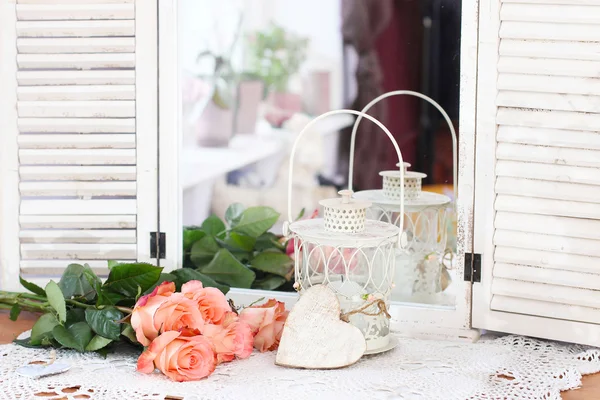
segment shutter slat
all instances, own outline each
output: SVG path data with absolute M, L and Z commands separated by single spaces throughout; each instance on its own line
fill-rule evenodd
M 73 260 L 82 259 L 106 260 L 119 259 L 135 259 L 137 255 L 137 244 L 59 244 L 21 244 L 21 254 L 24 259 L 75 259 Z
M 565 112 L 540 110 L 524 110 L 500 107 L 496 117 L 496 122 L 500 125 L 520 126 L 538 128 L 546 128 L 572 130 L 591 131 L 595 132 L 600 131 L 600 115 L 588 113 Z
M 77 149 L 46 149 L 42 150 L 34 149 L 19 150 L 19 160 L 22 165 L 33 165 L 37 164 L 50 165 L 108 165 L 112 164 L 121 165 L 135 165 L 136 159 L 136 149 L 87 149 L 83 150 Z
M 570 201 L 546 199 L 534 198 L 523 196 L 516 196 L 504 195 L 498 194 L 494 206 L 496 211 L 520 212 L 533 214 L 550 215 L 578 218 L 591 218 L 600 219 L 600 208 L 597 203 L 590 203 Z
M 18 54 L 41 54 L 96 53 L 134 53 L 135 49 L 135 38 L 130 38 L 111 37 L 107 38 L 44 38 L 40 39 L 30 38 L 18 38 L 17 43 Z
M 600 95 L 600 79 L 596 78 L 569 77 L 536 75 L 514 74 L 508 74 L 500 73 L 497 84 L 499 90 L 515 91 L 511 93 L 531 92 L 538 93 L 544 93 L 545 97 L 549 93 L 556 94 Z
M 600 267 L 596 273 L 585 273 L 546 268 L 535 267 L 526 265 L 508 264 L 498 262 L 494 265 L 493 274 L 494 278 L 502 278 L 521 281 L 572 287 L 577 287 L 594 290 L 600 290 Z
M 114 118 L 135 117 L 135 101 L 129 101 L 38 101 L 34 102 L 26 101 L 19 101 L 17 107 L 19 117 L 31 118 L 33 117 L 46 118 L 51 117 L 74 118 L 90 117 L 91 118 Z
M 126 214 L 136 214 L 137 207 L 136 200 L 68 200 L 64 199 L 58 200 L 21 200 L 20 211 L 21 215 L 36 215 L 43 211 L 44 215 L 103 215 Z
M 135 100 L 135 85 L 102 85 L 88 86 L 66 85 L 64 86 L 37 86 L 19 87 L 17 92 L 18 100 L 23 101 L 87 101 L 110 100 Z
M 120 229 L 118 230 L 29 230 L 21 231 L 19 236 L 21 243 L 115 243 L 136 243 L 136 230 L 128 230 Z
M 136 229 L 136 216 L 134 215 L 39 215 L 24 215 L 20 216 L 20 229 Z
M 499 54 L 502 56 L 525 57 L 530 58 L 543 58 L 596 61 L 600 61 L 600 54 L 597 43 L 593 42 L 559 41 L 525 40 L 517 40 L 505 39 L 501 41 L 499 48 Z
M 600 257 L 600 248 L 597 244 L 597 240 L 592 240 L 551 235 L 521 232 L 511 230 L 495 229 L 494 244 L 498 246 L 513 247 L 535 250 L 549 251 L 596 257 Z
M 100 3 L 105 4 L 130 3 L 134 3 L 136 0 L 17 0 L 17 4 L 96 4 Z
M 498 211 L 495 217 L 495 229 L 513 230 L 522 232 L 539 233 L 554 235 L 561 235 L 569 237 L 600 240 L 600 220 L 571 218 L 552 215 L 530 214 L 518 212 L 514 212 Z
M 18 37 L 108 37 L 115 36 L 119 37 L 128 36 L 133 36 L 135 33 L 135 22 L 132 20 L 103 20 L 99 21 L 18 21 L 16 24 Z
M 596 61 L 563 60 L 559 59 L 539 58 L 512 57 L 501 56 L 498 63 L 498 71 L 501 73 L 508 73 L 534 75 L 583 77 L 600 78 L 600 62 Z
M 558 24 L 550 22 L 548 23 L 522 22 L 505 21 L 501 23 L 500 32 L 500 38 L 505 39 L 545 40 L 583 41 L 586 42 L 600 41 L 600 25 L 590 24 Z
M 135 82 L 135 71 L 125 70 L 89 71 L 18 71 L 17 78 L 20 87 L 27 86 L 66 85 L 133 85 Z
M 520 314 L 534 315 L 551 318 L 592 323 L 600 323 L 600 309 L 547 302 L 495 295 L 492 299 L 491 304 L 491 309 L 494 310 Z
M 135 133 L 136 124 L 134 118 L 19 118 L 18 122 L 19 132 L 24 133 Z
M 592 273 L 596 274 L 600 272 L 596 258 L 592 257 L 565 253 L 536 250 L 502 246 L 497 246 L 494 253 L 494 258 L 497 263 L 507 263 L 527 265 L 555 270 L 560 270 L 585 273 Z
M 35 5 L 23 4 L 17 4 L 16 8 L 18 20 L 108 20 L 133 19 L 135 16 L 134 4 L 122 4 L 115 3 L 111 4 L 55 4 L 51 5 L 39 4 Z
M 597 168 L 578 167 L 559 165 L 524 162 L 514 161 L 498 160 L 496 164 L 496 175 L 501 176 L 545 180 L 570 183 L 576 183 L 600 185 L 600 175 Z
M 516 3 L 539 4 L 554 4 L 575 5 L 599 5 L 598 0 L 502 0 L 502 3 Z M 38 0 L 41 1 L 50 1 L 48 0 Z M 35 0 L 26 0 L 29 1 L 37 1 Z M 85 0 L 88 1 L 93 1 L 91 0 Z M 72 0 L 70 1 L 76 1 Z
M 580 24 L 600 24 L 600 8 L 594 7 L 571 5 L 530 4 L 524 4 L 528 2 L 524 1 L 521 3 L 506 3 L 502 5 L 501 12 L 501 20 L 506 21 L 541 22 Z
M 107 149 L 111 148 L 116 149 L 135 149 L 135 134 L 53 134 L 29 134 L 27 135 L 19 135 L 18 141 L 20 149 Z
M 78 69 L 82 70 L 99 69 L 135 68 L 135 54 L 131 53 L 89 53 L 87 54 L 21 54 L 17 56 L 18 67 L 22 70 L 33 69 Z
M 600 204 L 600 186 L 537 180 L 499 176 L 496 181 L 495 190 L 497 194 L 549 199 L 560 200 L 565 200 L 573 202 L 579 202 Z
M 70 263 L 70 260 L 24 260 L 20 262 L 20 268 L 22 275 L 26 276 L 29 275 L 56 275 L 60 276 L 64 271 L 65 265 Z M 109 272 L 106 261 L 102 260 L 77 260 L 77 263 L 82 264 L 88 264 L 93 271 L 100 277 L 106 277 Z M 118 262 L 128 262 L 125 260 L 121 260 Z
M 520 298 L 547 302 L 596 308 L 600 308 L 600 293 L 594 290 L 532 282 L 526 282 L 513 279 L 495 278 L 492 284 L 492 294 L 496 295 Z
M 105 197 L 116 196 L 136 196 L 137 189 L 136 182 L 21 182 L 19 186 L 21 195 L 27 197 L 80 196 L 84 197 L 95 196 L 101 196 Z
M 115 180 L 136 181 L 136 167 L 118 166 L 53 166 L 49 167 L 45 166 L 24 166 L 19 169 L 21 180 L 26 181 L 34 181 L 38 180 L 45 181 L 111 181 Z
M 594 150 L 590 150 L 530 145 L 506 143 L 499 142 L 496 151 L 496 156 L 498 160 L 504 160 L 551 164 L 581 167 L 600 167 L 600 151 Z
M 500 106 L 519 108 L 526 108 L 565 111 L 600 113 L 600 97 L 570 94 L 548 93 L 539 93 L 508 91 L 500 91 L 496 99 L 496 104 Z
M 531 145 L 561 147 L 585 149 L 596 150 L 600 150 L 600 133 L 595 132 L 572 131 L 553 129 L 547 129 L 520 127 L 501 125 L 498 129 L 496 138 L 498 142 L 513 143 Z

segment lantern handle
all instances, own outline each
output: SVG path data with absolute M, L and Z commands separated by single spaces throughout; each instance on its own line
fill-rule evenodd
M 457 182 L 458 178 L 457 163 L 457 138 L 455 130 L 450 118 L 444 109 L 435 101 L 429 97 L 421 93 L 407 90 L 398 90 L 385 93 L 375 98 L 362 109 L 361 113 L 366 113 L 370 108 L 381 100 L 398 95 L 408 95 L 420 98 L 427 101 L 437 109 L 441 113 L 449 127 L 452 136 L 453 156 L 453 181 L 454 203 L 457 201 Z M 352 190 L 353 170 L 354 164 L 355 142 L 356 135 L 360 121 L 361 121 L 363 116 L 359 115 L 354 124 L 352 132 L 350 148 L 349 173 L 348 183 L 350 191 Z
M 318 116 L 309 122 L 299 133 L 294 142 L 290 155 L 288 178 L 288 222 L 284 223 L 283 234 L 287 237 L 289 226 L 293 221 L 292 210 L 292 194 L 293 162 L 298 144 L 303 135 L 315 124 L 319 121 L 330 116 L 340 114 L 351 114 L 356 115 L 360 119 L 364 117 L 371 121 L 381 128 L 385 134 L 389 137 L 396 151 L 399 161 L 400 181 L 404 181 L 403 157 L 397 142 L 391 133 L 380 121 L 369 115 L 363 112 L 345 109 L 340 109 L 327 112 Z M 400 190 L 401 200 L 400 205 L 400 227 L 403 227 L 404 217 L 404 185 L 400 185 Z M 404 247 L 406 239 L 401 229 L 399 236 L 399 243 L 400 247 Z M 351 182 L 350 189 L 351 191 Z

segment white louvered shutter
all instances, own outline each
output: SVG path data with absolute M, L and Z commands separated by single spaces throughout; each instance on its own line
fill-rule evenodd
M 0 0 L 0 248 L 1 288 L 18 289 L 18 274 L 42 284 L 59 276 L 70 261 L 87 262 L 100 274 L 107 274 L 106 260 L 151 261 L 149 236 L 157 227 L 157 138 L 157 21 L 156 2 L 148 0 Z
M 600 345 L 600 24 L 600 0 L 481 0 L 478 80 L 476 196 L 475 201 L 475 252 L 482 252 L 482 282 L 474 284 L 473 311 L 473 327 L 576 342 Z

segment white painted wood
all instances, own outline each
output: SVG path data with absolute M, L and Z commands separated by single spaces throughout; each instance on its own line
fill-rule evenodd
M 599 5 L 597 0 L 502 0 L 503 3 L 517 3 L 540 4 L 553 4 L 574 5 Z M 90 1 L 92 0 L 87 0 Z
M 508 57 L 503 56 L 499 59 L 497 68 L 499 72 L 508 73 L 535 75 L 566 76 L 579 77 L 587 77 L 596 78 L 600 77 L 600 62 L 596 61 L 562 60 L 558 59 L 540 58 Z
M 599 113 L 600 109 L 600 101 L 598 96 L 587 96 L 570 94 L 552 93 L 534 93 L 519 91 L 500 91 L 497 97 L 497 105 L 507 107 L 540 109 L 564 111 L 573 111 L 582 112 Z
M 514 143 L 530 145 L 561 147 L 600 150 L 600 134 L 597 132 L 590 132 L 571 130 L 573 131 L 554 129 L 531 128 L 503 125 L 498 128 L 497 139 L 498 142 Z
M 136 225 L 136 215 L 43 215 L 21 215 L 19 219 L 20 225 L 22 229 L 135 229 Z
M 100 69 L 135 68 L 135 55 L 131 53 L 86 53 L 84 54 L 21 54 L 17 56 L 18 65 L 20 69 Z
M 19 118 L 18 122 L 19 132 L 24 133 L 135 133 L 136 125 L 134 118 Z
M 596 150 L 590 150 L 530 145 L 523 144 L 503 143 L 499 142 L 496 152 L 497 159 L 502 160 L 518 161 L 561 165 L 581 167 L 600 167 L 600 151 Z
M 18 279 L 19 271 L 16 266 L 20 259 L 18 234 L 19 226 L 17 209 L 19 202 L 18 185 L 19 181 L 18 168 L 17 128 L 16 99 L 17 82 L 15 78 L 17 70 L 15 59 L 16 59 L 16 10 L 14 1 L 0 0 L 0 61 L 0 94 L 0 119 L 2 126 L 0 136 L 0 209 L 0 268 L 0 290 L 20 290 Z
M 524 314 L 541 316 L 556 319 L 563 319 L 569 321 L 573 321 L 586 322 L 594 324 L 600 323 L 600 309 L 578 306 L 552 303 L 548 302 L 531 300 L 521 298 L 507 297 L 498 295 L 493 297 L 491 305 L 492 310 L 507 311 L 507 312 Z M 569 326 L 573 327 L 572 323 L 565 326 L 568 330 Z
M 131 85 L 135 83 L 135 71 L 127 70 L 108 70 L 104 71 L 21 71 L 17 72 L 17 78 L 20 86 L 68 85 Z
M 117 259 L 136 259 L 136 244 L 68 244 L 56 243 L 54 244 L 23 244 L 20 246 L 22 259 L 44 260 L 49 259 L 75 260 L 82 259 L 106 260 Z
M 17 4 L 17 16 L 18 20 L 111 20 L 134 19 L 134 4 L 129 3 L 120 4 L 116 3 L 110 4 L 62 4 L 37 4 L 36 5 L 22 4 Z
M 19 117 L 31 118 L 33 117 L 46 118 L 50 117 L 77 118 L 116 118 L 135 117 L 136 114 L 134 101 L 38 101 L 34 102 L 24 101 L 19 101 L 17 106 Z
M 496 193 L 504 195 L 509 195 L 570 201 L 600 204 L 600 186 L 538 180 L 498 176 L 495 186 Z
M 135 33 L 135 24 L 134 20 L 103 20 L 99 21 L 18 21 L 16 27 L 18 37 L 114 37 L 133 36 Z
M 135 182 L 64 182 L 21 182 L 19 188 L 21 195 L 27 197 L 48 197 L 71 196 L 91 197 L 94 196 L 113 197 L 124 196 L 136 196 L 137 188 Z
M 494 257 L 497 262 L 496 266 L 503 265 L 506 263 L 519 264 L 523 264 L 555 270 L 578 272 L 593 274 L 598 274 L 598 266 L 595 258 L 591 257 L 564 253 L 525 249 L 510 247 L 496 246 Z M 494 275 L 496 272 L 496 268 L 494 268 Z M 554 276 L 558 275 L 555 271 Z
M 563 59 L 595 61 L 600 61 L 600 53 L 598 50 L 596 42 L 556 41 L 540 40 L 519 40 L 503 39 L 500 44 L 499 53 L 502 56 Z
M 133 53 L 135 50 L 135 38 L 131 37 L 109 37 L 105 38 L 44 38 L 40 39 L 32 38 L 21 38 L 17 39 L 17 47 L 19 54 L 54 54 L 77 53 Z
M 600 240 L 600 220 L 573 218 L 552 215 L 530 214 L 519 212 L 508 212 L 500 211 L 496 213 L 495 222 L 495 229 L 514 230 L 524 232 L 539 233 L 579 238 Z
M 577 5 L 562 5 L 540 4 L 525 4 L 528 2 L 524 1 L 520 3 L 507 3 L 502 5 L 501 12 L 502 21 L 542 22 L 546 22 L 566 24 L 596 24 L 600 23 L 600 8 Z
M 45 149 L 41 150 L 35 149 L 27 149 L 25 150 L 19 150 L 19 158 L 21 165 L 33 165 L 37 164 L 50 165 L 135 165 L 136 161 L 136 149 Z
M 20 266 L 22 275 L 52 275 L 59 276 L 63 273 L 65 266 L 71 262 L 75 262 L 79 264 L 88 264 L 97 275 L 101 277 L 105 277 L 108 275 L 109 271 L 107 267 L 107 262 L 103 260 L 78 260 L 74 261 L 62 260 L 25 260 L 20 262 Z M 130 262 L 133 260 L 118 260 L 122 262 Z
M 513 280 L 529 282 L 533 282 L 577 288 L 577 287 L 594 290 L 600 290 L 600 274 L 596 273 L 584 273 L 558 269 L 543 268 L 525 265 L 509 264 L 501 263 L 497 262 L 494 267 L 493 276 L 496 278 L 503 278 Z
M 65 85 L 63 86 L 27 86 L 18 88 L 18 100 L 25 101 L 79 101 L 116 100 L 135 100 L 135 85 L 99 85 L 91 86 Z
M 134 3 L 136 0 L 18 0 L 18 4 L 96 4 L 100 3 L 105 4 Z
M 128 181 L 136 181 L 136 167 L 130 166 L 30 166 L 23 166 L 19 168 L 19 173 L 22 180 L 27 181 L 31 180 L 36 181 L 38 180 L 47 181 L 119 181 L 123 180 Z
M 578 218 L 600 218 L 600 208 L 597 203 L 588 203 L 576 201 L 570 201 L 558 200 L 520 196 L 514 196 L 499 194 L 494 204 L 495 210 L 499 211 L 520 212 L 533 214 L 550 215 Z
M 334 292 L 325 285 L 316 285 L 305 291 L 291 310 L 286 320 L 276 357 L 275 364 L 283 366 L 297 368 L 322 369 L 331 369 L 345 367 L 353 364 L 359 360 L 366 350 L 366 343 L 362 332 L 354 326 L 340 320 L 340 304 Z
M 510 93 L 511 97 L 517 93 L 528 92 L 551 94 L 549 96 L 556 96 L 562 94 L 600 95 L 600 79 L 594 78 L 572 77 L 551 76 L 518 74 L 499 74 L 498 81 L 498 88 L 502 90 L 514 91 Z
M 581 24 L 577 23 L 569 24 L 565 23 L 558 24 L 549 22 L 545 23 L 523 22 L 504 21 L 501 25 L 500 30 L 500 38 L 505 39 L 547 40 L 584 41 L 582 42 L 600 41 L 600 26 L 592 24 Z
M 138 215 L 137 236 L 142 239 L 137 242 L 137 257 L 139 261 L 154 262 L 158 261 L 150 257 L 150 233 L 159 231 L 158 207 L 158 115 L 158 20 L 157 1 L 151 1 L 141 2 L 137 1 L 135 12 L 137 21 L 144 21 L 144 29 L 139 29 L 136 33 L 136 95 L 135 112 L 138 116 L 136 130 L 137 160 L 137 174 L 136 178 L 138 191 L 137 198 L 137 211 Z M 165 135 L 174 135 L 165 131 Z
M 561 236 L 521 232 L 509 230 L 495 229 L 494 244 L 499 246 L 523 248 L 527 249 L 569 253 L 579 255 L 600 257 L 600 249 L 597 245 L 597 240 L 580 239 Z
M 503 125 L 519 126 L 539 128 L 561 129 L 570 130 L 591 131 L 595 132 L 600 131 L 600 115 L 589 113 L 561 112 L 559 111 L 535 110 L 506 108 L 500 107 L 497 111 L 497 116 L 496 120 L 498 124 Z
M 128 230 L 121 229 L 117 230 L 54 230 L 50 231 L 46 230 L 29 230 L 21 231 L 19 236 L 21 243 L 136 243 L 136 237 L 135 230 Z
M 600 184 L 600 177 L 597 172 L 596 168 L 578 167 L 560 165 L 513 161 L 499 160 L 496 165 L 496 173 L 500 176 L 507 176 L 523 178 L 535 179 L 588 184 Z
M 26 135 L 19 135 L 18 142 L 20 149 L 112 149 L 135 149 L 135 135 L 133 134 L 72 134 L 28 134 Z
M 37 215 L 41 213 L 44 215 L 104 215 L 127 214 L 137 214 L 136 201 L 127 199 L 119 200 L 68 200 L 62 199 L 60 200 L 22 200 L 20 206 L 20 211 L 21 215 Z

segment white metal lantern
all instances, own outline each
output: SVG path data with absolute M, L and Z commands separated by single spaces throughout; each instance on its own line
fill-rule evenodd
M 421 191 L 421 180 L 426 177 L 424 173 L 409 171 L 405 162 L 403 166 L 404 173 L 398 170 L 382 171 L 378 174 L 382 177 L 382 189 L 361 191 L 354 194 L 356 200 L 372 202 L 372 206 L 367 211 L 368 218 L 391 223 L 395 225 L 399 223 L 407 237 L 408 244 L 405 250 L 397 252 L 396 267 L 394 282 L 393 298 L 398 301 L 442 305 L 453 305 L 455 295 L 444 293 L 450 279 L 444 264 L 444 256 L 447 250 L 447 219 L 450 213 L 451 199 L 445 195 Z M 430 98 L 419 93 L 406 91 L 399 91 L 383 94 L 362 111 L 365 111 L 376 102 L 392 95 L 401 94 L 415 95 L 426 100 L 435 106 L 449 122 L 449 118 L 442 108 Z M 457 173 L 456 158 L 456 135 L 452 124 L 448 123 L 453 138 L 454 184 L 456 185 Z M 352 136 L 349 175 L 353 174 L 354 140 L 360 118 L 355 123 Z
M 288 195 L 288 213 L 289 223 L 284 225 L 284 234 L 294 240 L 295 278 L 297 290 L 301 293 L 315 284 L 326 284 L 335 291 L 340 301 L 343 318 L 359 328 L 365 336 L 368 352 L 373 353 L 389 349 L 394 344 L 390 342 L 389 299 L 392 289 L 397 250 L 401 242 L 405 243 L 398 227 L 390 223 L 366 218 L 367 209 L 372 206 L 371 202 L 353 199 L 351 190 L 343 190 L 339 192 L 341 197 L 319 201 L 324 209 L 323 218 L 293 221 L 292 214 L 293 159 L 298 142 L 306 131 L 316 122 L 331 115 L 342 113 L 349 113 L 364 117 L 374 122 L 386 133 L 393 143 L 401 164 L 402 156 L 398 146 L 390 132 L 377 120 L 366 114 L 351 110 L 336 110 L 324 114 L 311 121 L 298 136 L 291 153 L 290 160 Z M 403 177 L 404 170 L 398 171 Z M 405 190 L 401 186 L 400 193 Z

